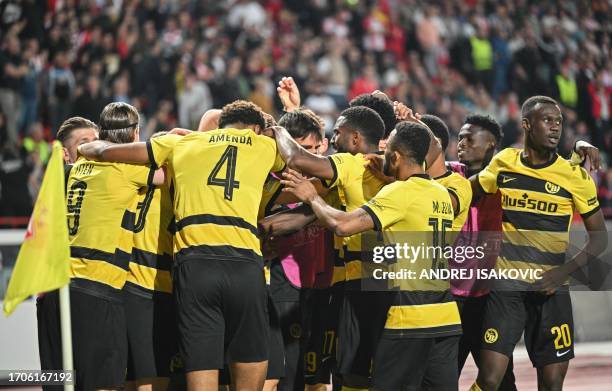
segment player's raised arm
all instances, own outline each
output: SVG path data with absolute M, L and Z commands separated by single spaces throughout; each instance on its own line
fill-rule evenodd
M 344 212 L 336 209 L 328 205 L 318 194 L 313 184 L 306 179 L 289 170 L 283 174 L 285 179 L 281 182 L 286 186 L 284 190 L 293 193 L 303 202 L 309 205 L 318 219 L 323 223 L 323 225 L 339 236 L 348 236 L 374 229 L 375 224 L 370 215 L 364 209 L 357 209 L 351 212 Z
M 334 176 L 334 171 L 332 165 L 326 157 L 316 155 L 309 152 L 302 147 L 294 140 L 286 129 L 282 127 L 276 126 L 271 129 L 273 129 L 278 149 L 282 157 L 290 168 L 293 168 L 306 175 L 313 176 L 323 179 L 332 179 Z
M 146 143 L 144 142 L 137 142 L 125 144 L 116 144 L 111 142 L 98 140 L 90 143 L 83 144 L 78 147 L 79 154 L 90 160 L 109 162 L 119 162 L 137 164 L 145 164 L 150 163 Z

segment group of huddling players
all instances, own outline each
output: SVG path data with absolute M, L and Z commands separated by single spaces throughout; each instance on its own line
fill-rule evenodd
M 77 116 L 64 121 L 57 134 L 65 150 L 67 215 L 71 247 L 71 300 L 76 389 L 168 389 L 215 390 L 226 385 L 233 390 L 326 390 L 326 383 L 343 390 L 457 390 L 459 374 L 470 352 L 480 370 L 471 390 L 516 390 L 512 368 L 512 353 L 522 334 L 542 390 L 560 390 L 573 352 L 574 333 L 567 279 L 606 247 L 605 226 L 592 178 L 580 164 L 585 160 L 598 167 L 598 150 L 587 144 L 578 144 L 570 161 L 556 154 L 563 122 L 561 107 L 551 98 L 534 95 L 521 106 L 525 148 L 495 151 L 502 136 L 499 124 L 489 116 L 469 115 L 459 132 L 459 162 L 444 161 L 450 133 L 443 120 L 433 115 L 420 115 L 379 91 L 357 96 L 335 121 L 331 143 L 337 152 L 325 157 L 328 147 L 320 116 L 300 104 L 299 91 L 291 78 L 282 78 L 277 91 L 286 111 L 277 121 L 251 102 L 237 101 L 203 115 L 198 131 L 175 129 L 140 143 L 138 111 L 126 103 L 110 103 L 103 109 L 98 125 Z M 439 259 L 437 268 L 541 269 L 542 279 L 502 279 L 493 281 L 433 279 L 401 283 L 401 289 L 367 289 L 365 281 L 372 279 L 369 249 L 364 248 L 366 233 L 375 232 L 389 245 L 408 232 L 427 233 L 436 242 L 462 230 L 477 244 L 490 240 L 476 233 L 501 232 L 501 247 L 487 255 L 484 264 Z M 44 369 L 61 368 L 56 292 L 39 297 L 38 308 L 41 362 Z M 584 248 L 567 262 L 565 258 L 573 212 L 580 214 L 590 238 Z M 429 269 L 432 260 L 417 260 L 416 268 Z

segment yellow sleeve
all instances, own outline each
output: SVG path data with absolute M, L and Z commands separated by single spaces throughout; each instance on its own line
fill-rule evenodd
M 455 214 L 457 216 L 461 214 L 464 210 L 470 207 L 472 198 L 472 191 L 471 186 L 469 181 L 458 174 L 453 174 L 457 176 L 447 187 L 447 190 L 456 197 L 457 201 L 458 201 L 457 210 Z
M 500 161 L 502 157 L 503 151 L 494 156 L 489 165 L 482 170 L 478 175 L 478 180 L 481 186 L 485 192 L 491 194 L 496 193 L 498 189 L 497 182 L 497 178 L 499 173 L 500 165 Z
M 165 165 L 167 161 L 171 158 L 174 147 L 181 138 L 182 136 L 172 134 L 169 134 L 151 139 L 147 141 L 147 150 L 149 157 L 150 162 L 158 167 Z
M 584 168 L 578 166 L 579 174 L 575 175 L 573 181 L 574 187 L 572 190 L 573 201 L 576 209 L 584 219 L 597 211 L 600 207 L 597 197 L 597 193 L 596 186 L 592 178 Z
M 153 186 L 153 179 L 155 171 L 155 168 L 151 166 L 126 164 L 121 164 L 121 171 L 124 177 L 127 181 L 133 185 L 138 188 L 146 186 Z
M 349 153 L 336 153 L 328 157 L 333 169 L 334 175 L 332 179 L 322 181 L 324 185 L 330 188 L 345 184 L 349 182 L 351 171 L 354 166 L 355 160 L 355 156 Z
M 376 230 L 380 231 L 384 230 L 395 223 L 399 221 L 404 217 L 407 206 L 405 202 L 406 198 L 402 196 L 402 192 L 398 187 L 402 182 L 395 182 L 384 187 L 379 191 L 375 197 L 370 200 L 365 204 L 361 206 L 371 217 L 373 219 Z

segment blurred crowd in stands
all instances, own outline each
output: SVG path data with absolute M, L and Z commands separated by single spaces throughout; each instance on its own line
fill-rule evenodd
M 604 169 L 597 174 L 602 207 L 612 207 L 611 145 L 612 71 L 610 4 L 608 0 L 579 1 L 383 0 L 0 0 L 1 49 L 0 54 L 0 148 L 0 216 L 28 216 L 50 153 L 49 144 L 62 121 L 75 114 L 96 121 L 106 102 L 123 101 L 135 105 L 142 114 L 141 137 L 177 126 L 194 129 L 205 110 L 239 99 L 249 99 L 276 116 L 283 111 L 274 89 L 282 76 L 293 76 L 302 92 L 302 103 L 324 117 L 329 132 L 335 117 L 354 96 L 377 89 L 421 112 L 442 116 L 453 133 L 447 158 L 456 159 L 456 135 L 467 113 L 489 114 L 503 124 L 503 146 L 521 146 L 520 105 L 529 95 L 544 94 L 556 98 L 564 107 L 564 138 L 560 152 L 566 155 L 575 140 L 584 139 L 599 147 L 604 155 Z

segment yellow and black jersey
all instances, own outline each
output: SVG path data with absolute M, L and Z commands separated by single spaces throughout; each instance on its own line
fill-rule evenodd
M 414 272 L 414 278 L 399 278 L 390 280 L 390 287 L 398 291 L 388 312 L 385 327 L 385 334 L 409 337 L 433 337 L 459 334 L 461 330 L 461 322 L 457 306 L 450 293 L 450 284 L 448 279 L 427 278 L 423 273 L 448 268 L 448 263 L 442 252 L 436 252 L 444 247 L 445 232 L 451 230 L 454 217 L 450 196 L 448 190 L 425 174 L 417 174 L 404 181 L 397 181 L 386 186 L 362 208 L 372 217 L 377 231 L 383 232 L 384 243 L 391 246 L 406 245 L 421 249 L 421 253 L 414 259 L 396 257 L 385 265 L 388 271 L 397 272 Z
M 140 188 L 152 184 L 154 169 L 147 166 L 87 161 L 81 157 L 74 165 L 70 173 L 67 185 L 67 215 L 71 252 L 71 284 L 74 288 L 111 298 L 119 296 L 119 290 L 123 288 L 128 272 L 129 254 L 119 250 L 122 232 L 121 225 L 126 210 L 135 200 Z
M 263 218 L 283 209 L 281 208 L 279 209 L 275 208 L 276 199 L 278 198 L 282 191 L 283 187 L 281 183 L 279 178 L 272 174 L 269 174 L 264 184 L 261 201 L 259 206 L 258 213 L 258 220 L 263 219 Z
M 502 202 L 502 219 L 503 237 L 502 248 L 495 267 L 499 270 L 508 269 L 545 271 L 564 263 L 569 240 L 569 231 L 575 210 L 585 218 L 596 212 L 599 208 L 594 181 L 583 168 L 571 165 L 568 161 L 557 155 L 548 163 L 535 166 L 530 165 L 523 157 L 521 149 L 509 148 L 498 153 L 484 170 L 479 173 L 478 180 L 484 191 L 491 194 L 500 191 Z M 535 281 L 534 274 L 524 273 L 517 281 L 531 283 Z
M 326 186 L 337 189 L 338 198 L 344 211 L 350 212 L 358 208 L 377 194 L 380 189 L 385 185 L 381 180 L 377 178 L 368 170 L 365 167 L 369 161 L 361 153 L 353 155 L 349 153 L 337 153 L 328 157 L 334 172 L 334 177 L 328 181 L 323 181 Z M 362 277 L 361 252 L 361 234 L 356 234 L 342 239 L 342 247 L 339 251 L 339 256 L 345 263 L 345 273 L 347 281 L 357 281 Z
M 344 248 L 344 238 L 334 235 L 333 239 L 334 251 L 334 267 L 332 279 L 330 285 L 333 286 L 346 280 L 346 272 L 344 259 L 340 255 Z M 337 187 L 329 191 L 323 199 L 327 204 L 336 209 L 343 210 L 345 203 L 341 198 Z
M 207 132 L 195 132 L 186 136 L 164 135 L 148 141 L 149 159 L 158 166 L 167 165 L 174 185 L 174 211 L 176 232 L 173 240 L 174 253 L 177 260 L 191 257 L 227 260 L 254 260 L 261 263 L 260 243 L 257 234 L 257 218 L 263 187 L 269 172 L 284 170 L 284 163 L 277 150 L 275 140 L 258 134 L 249 129 L 218 129 Z
M 454 211 L 455 217 L 453 220 L 453 225 L 452 230 L 457 232 L 461 230 L 467 219 L 470 208 L 472 197 L 471 185 L 468 179 L 455 172 L 449 170 L 441 176 L 434 178 L 436 181 L 446 188 L 451 195 L 456 201 L 457 207 Z
M 142 188 L 135 203 L 124 216 L 122 227 L 130 239 L 131 251 L 129 266 L 129 272 L 124 289 L 142 296 L 151 297 L 154 292 L 172 293 L 172 283 L 171 272 L 173 257 L 172 241 L 174 220 L 170 190 L 167 186 L 152 187 Z M 119 248 L 128 247 L 122 243 Z

